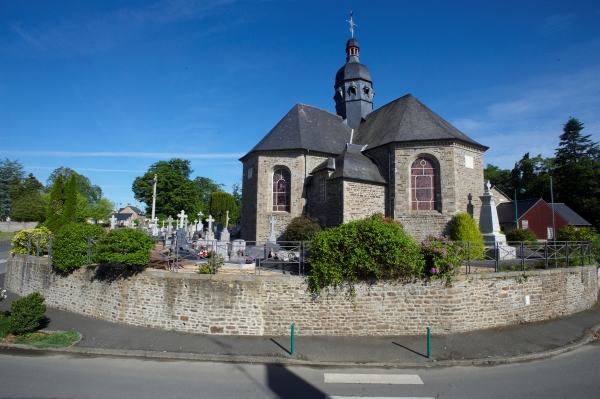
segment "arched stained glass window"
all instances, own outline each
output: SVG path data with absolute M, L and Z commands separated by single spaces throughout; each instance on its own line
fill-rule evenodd
M 283 168 L 279 168 L 274 171 L 273 178 L 273 211 L 283 211 L 290 212 L 290 195 L 291 183 L 290 170 Z
M 438 174 L 438 172 L 434 162 L 430 159 L 425 157 L 419 157 L 411 164 L 411 198 L 412 210 L 438 210 L 438 203 L 437 199 L 438 195 L 436 185 Z

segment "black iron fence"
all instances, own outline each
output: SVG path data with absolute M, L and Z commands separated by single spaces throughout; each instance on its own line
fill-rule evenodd
M 523 270 L 557 268 L 594 264 L 592 248 L 592 242 L 586 241 L 548 241 L 546 242 L 517 242 L 497 243 L 483 247 L 468 243 L 457 243 L 465 249 L 465 258 L 463 262 L 467 274 L 471 273 L 474 268 L 486 268 L 496 272 L 516 270 Z
M 221 256 L 227 266 L 242 268 L 254 268 L 254 273 L 259 275 L 264 271 L 303 276 L 309 272 L 310 242 L 290 241 L 282 241 L 275 243 L 238 240 L 227 242 L 200 239 L 194 240 L 179 238 L 174 234 L 156 240 L 162 243 L 162 256 L 168 263 L 168 269 L 173 272 L 178 272 L 182 259 L 202 264 L 209 261 L 215 256 Z M 469 274 L 475 271 L 492 271 L 497 272 L 506 271 L 559 268 L 594 264 L 592 242 L 588 241 L 549 241 L 545 242 L 509 242 L 483 246 L 470 242 L 454 242 L 462 248 L 462 264 L 465 268 L 465 273 Z M 52 254 L 53 235 L 46 236 L 29 234 L 26 245 L 26 255 L 40 257 L 46 254 L 51 258 Z M 87 261 L 90 262 L 92 257 L 92 237 L 88 237 Z

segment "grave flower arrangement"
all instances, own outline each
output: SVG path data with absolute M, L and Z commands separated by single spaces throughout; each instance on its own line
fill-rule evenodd
M 462 248 L 445 236 L 435 235 L 427 235 L 421 244 L 421 252 L 425 260 L 426 264 L 424 272 L 426 276 L 433 280 L 445 278 L 448 285 L 451 283 L 452 277 L 458 274 L 461 260 L 461 254 Z

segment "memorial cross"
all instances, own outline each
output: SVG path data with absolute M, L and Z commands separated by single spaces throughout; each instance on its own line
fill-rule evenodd
M 209 218 L 208 216 L 207 220 L 209 224 L 208 228 L 210 232 L 211 230 L 212 232 L 212 226 L 213 228 L 212 223 L 216 220 L 211 216 L 213 215 L 209 215 Z

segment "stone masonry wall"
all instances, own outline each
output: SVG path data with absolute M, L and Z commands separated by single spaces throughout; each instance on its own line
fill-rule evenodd
M 8 259 L 5 288 L 23 296 L 37 290 L 45 297 L 48 306 L 110 321 L 133 325 L 207 334 L 278 335 L 287 333 L 291 323 L 295 323 L 299 335 L 402 335 L 423 334 L 428 326 L 434 334 L 456 333 L 548 319 L 581 311 L 593 307 L 598 295 L 598 281 L 595 266 L 462 276 L 449 288 L 443 282 L 423 283 L 360 285 L 356 287 L 355 306 L 339 292 L 324 293 L 321 298 L 313 298 L 308 291 L 304 278 L 293 276 L 261 276 L 205 275 L 151 271 L 118 274 L 118 270 L 93 265 L 84 267 L 67 276 L 53 273 L 47 259 L 18 255 Z M 530 305 L 526 305 L 526 295 L 530 296 Z
M 385 210 L 385 186 L 354 181 L 343 181 L 344 196 L 343 200 L 344 218 L 344 222 L 363 219 L 376 213 L 384 214 Z

